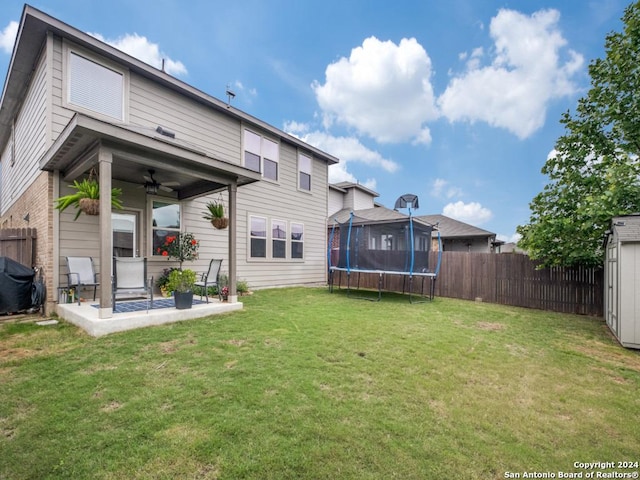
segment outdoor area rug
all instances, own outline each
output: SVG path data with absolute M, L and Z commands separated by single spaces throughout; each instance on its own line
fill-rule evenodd
M 140 300 L 142 301 L 120 302 L 116 302 L 116 308 L 112 311 L 115 313 L 123 313 L 143 311 L 147 310 L 147 300 Z M 153 306 L 149 305 L 149 309 L 175 308 L 174 297 L 166 298 L 154 299 Z M 203 300 L 200 300 L 193 298 L 193 305 L 207 303 Z M 92 307 L 99 308 L 99 304 L 92 304 Z

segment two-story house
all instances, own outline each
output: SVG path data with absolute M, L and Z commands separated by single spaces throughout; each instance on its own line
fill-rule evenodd
M 107 318 L 112 315 L 110 272 L 113 255 L 146 256 L 150 273 L 156 276 L 171 263 L 157 252 L 157 244 L 170 233 L 190 232 L 200 241 L 199 258 L 188 267 L 203 272 L 210 258 L 223 258 L 223 270 L 230 276 L 231 300 L 235 301 L 235 279 L 246 280 L 251 288 L 325 282 L 326 226 L 328 195 L 328 167 L 338 159 L 99 40 L 28 5 L 24 8 L 0 103 L 0 227 L 34 227 L 38 230 L 36 264 L 44 268 L 48 290 L 47 309 L 54 308 L 57 287 L 66 281 L 66 255 L 92 256 L 102 279 L 99 294 L 100 315 Z M 74 180 L 85 178 L 93 171 L 100 183 L 100 216 L 82 215 L 74 222 L 74 211 L 60 212 L 54 208 L 56 198 L 72 192 L 69 186 Z M 230 219 L 227 230 L 216 230 L 202 216 L 208 201 L 222 199 Z M 122 188 L 123 210 L 111 210 L 111 187 Z

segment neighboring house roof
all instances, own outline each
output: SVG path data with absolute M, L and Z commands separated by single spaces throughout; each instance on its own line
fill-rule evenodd
M 376 207 L 372 208 L 353 211 L 354 215 L 354 219 L 376 221 L 382 221 L 395 220 L 407 218 L 407 215 L 401 213 L 384 207 Z M 336 221 L 343 224 L 349 220 L 352 210 L 347 208 L 345 208 L 335 213 L 329 220 L 329 224 L 332 225 Z
M 452 238 L 487 237 L 494 236 L 497 234 L 471 225 L 440 214 L 435 214 L 433 215 L 427 215 L 415 216 L 419 219 L 433 225 L 438 225 L 438 229 L 442 238 Z
M 615 229 L 619 242 L 636 242 L 640 241 L 640 214 L 635 214 L 633 215 L 620 216 L 612 219 L 612 229 Z
M 61 37 L 66 38 L 85 48 L 98 53 L 138 74 L 211 108 L 236 118 L 246 125 L 257 127 L 278 137 L 283 141 L 311 152 L 316 157 L 325 161 L 330 165 L 339 162 L 337 158 L 240 110 L 185 83 L 160 70 L 145 63 L 79 30 L 28 5 L 25 5 L 8 71 L 0 101 L 0 150 L 3 150 L 10 136 L 13 119 L 21 104 L 29 84 L 33 70 L 49 31 Z
M 329 187 L 342 192 L 342 193 L 346 193 L 348 189 L 353 188 L 360 190 L 370 195 L 375 198 L 379 196 L 378 193 L 368 188 L 363 186 L 358 183 L 348 182 L 340 182 L 333 184 L 329 184 Z

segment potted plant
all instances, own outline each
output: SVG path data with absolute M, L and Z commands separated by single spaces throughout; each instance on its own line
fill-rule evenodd
M 225 217 L 224 204 L 220 201 L 213 201 L 206 204 L 207 211 L 204 213 L 203 218 L 210 221 L 214 227 L 218 229 L 222 229 L 227 228 L 228 224 L 228 219 L 229 218 Z
M 221 296 L 223 301 L 227 301 L 228 299 L 229 291 L 229 287 L 227 286 L 223 286 L 221 289 Z
M 193 300 L 193 290 L 196 279 L 196 272 L 190 269 L 178 270 L 180 269 L 172 269 L 168 275 L 168 278 L 166 286 L 169 290 L 174 292 L 175 305 L 177 309 L 187 309 L 191 308 Z
M 182 269 L 182 265 L 184 261 L 192 261 L 198 258 L 198 253 L 199 243 L 191 233 L 179 233 L 174 235 L 167 235 L 163 244 L 157 248 L 157 253 L 170 259 L 174 259 L 179 261 L 179 268 Z
M 162 273 L 156 282 L 156 286 L 160 289 L 162 296 L 166 298 L 171 296 L 171 291 L 168 286 L 169 280 L 169 275 L 173 270 L 177 270 L 177 267 L 170 267 L 164 269 Z
M 56 201 L 55 208 L 62 212 L 67 208 L 72 205 L 78 210 L 74 219 L 74 222 L 78 218 L 81 212 L 91 215 L 99 215 L 99 202 L 100 194 L 98 181 L 91 176 L 81 181 L 75 180 L 73 185 L 69 186 L 77 192 L 60 197 Z M 111 195 L 111 206 L 115 209 L 122 209 L 122 203 L 119 198 L 123 191 L 118 188 L 112 188 Z

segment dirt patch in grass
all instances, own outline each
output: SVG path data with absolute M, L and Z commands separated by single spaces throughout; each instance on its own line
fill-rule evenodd
M 620 346 L 605 344 L 599 341 L 591 340 L 581 344 L 576 344 L 572 346 L 573 350 L 587 356 L 616 367 L 621 367 L 640 372 L 640 352 L 631 351 Z
M 100 409 L 102 412 L 109 413 L 118 410 L 123 407 L 122 403 L 115 401 L 113 401 L 105 405 Z
M 479 322 L 475 325 L 479 328 L 483 330 L 496 331 L 505 329 L 505 325 L 500 323 L 486 322 Z

